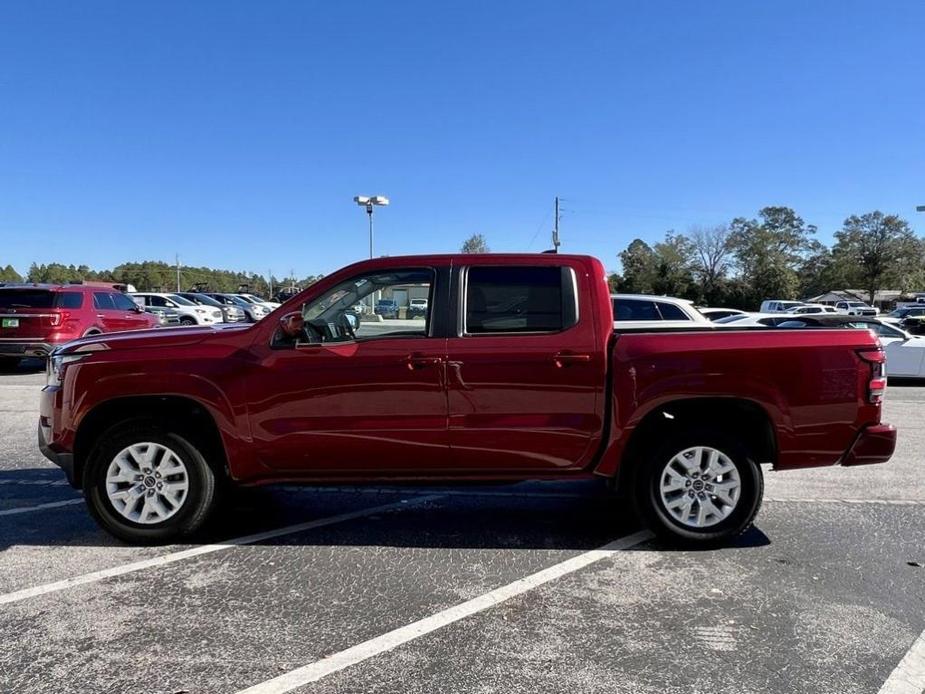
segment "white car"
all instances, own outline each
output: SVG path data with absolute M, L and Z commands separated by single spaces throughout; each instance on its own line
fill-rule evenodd
M 754 314 L 744 317 L 734 317 L 718 321 L 731 327 L 755 327 L 759 326 L 785 328 L 840 329 L 850 328 L 871 330 L 878 336 L 886 354 L 886 372 L 888 377 L 920 378 L 925 376 L 925 337 L 912 335 L 897 327 L 871 317 L 858 317 L 853 320 L 830 314 L 819 315 L 795 314 L 784 315 L 776 314 Z
M 272 311 L 282 305 L 281 303 L 265 300 L 255 295 L 248 293 L 236 294 L 249 303 L 262 305 Z
M 714 322 L 726 317 L 734 316 L 747 315 L 747 312 L 736 309 L 713 307 L 702 307 L 697 310 L 708 319 Z
M 173 293 L 135 292 L 130 295 L 136 302 L 146 307 L 171 309 L 179 314 L 181 325 L 210 325 L 224 322 L 222 311 L 218 308 L 196 304 L 188 299 Z
M 878 312 L 876 308 L 872 307 L 865 303 L 860 301 L 846 301 L 837 301 L 835 306 L 837 313 L 844 315 L 859 316 L 877 316 Z
M 807 303 L 792 310 L 792 314 L 818 314 L 825 313 L 834 314 L 838 313 L 837 309 L 833 306 L 823 304 Z
M 805 316 L 791 313 L 759 313 L 761 312 L 729 316 L 714 321 L 716 325 L 723 325 L 739 327 L 777 327 L 782 324 L 786 327 L 804 327 L 806 323 L 799 320 Z M 796 322 L 800 325 L 787 325 L 792 322 Z
M 695 308 L 693 302 L 688 300 L 662 296 L 627 294 L 615 294 L 610 296 L 613 304 L 614 330 L 643 329 L 659 330 L 664 329 L 710 329 L 714 324 Z
M 804 302 L 792 300 L 766 300 L 761 303 L 758 313 L 791 313 L 797 308 L 805 305 Z

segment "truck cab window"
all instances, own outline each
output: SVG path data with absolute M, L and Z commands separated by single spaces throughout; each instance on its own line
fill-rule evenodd
M 464 334 L 559 332 L 577 323 L 577 308 L 575 302 L 575 278 L 568 268 L 550 266 L 546 267 L 470 267 L 466 276 Z
M 338 284 L 320 296 L 304 304 L 301 311 L 300 334 L 294 336 L 279 329 L 274 339 L 274 346 L 283 346 L 288 343 L 333 343 L 388 338 L 423 338 L 430 334 L 434 271 L 430 269 L 401 269 L 378 272 L 359 276 Z M 423 304 L 419 301 L 412 305 L 411 300 L 424 300 Z

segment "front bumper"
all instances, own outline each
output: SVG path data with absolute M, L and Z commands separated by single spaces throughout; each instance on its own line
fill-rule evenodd
M 51 427 L 44 426 L 41 417 L 38 427 L 38 443 L 40 451 L 45 457 L 64 471 L 68 481 L 71 486 L 77 488 L 78 486 L 74 474 L 74 463 L 73 454 L 65 452 L 60 452 L 56 451 L 49 445 L 48 440 L 51 433 Z
M 46 358 L 57 345 L 45 342 L 29 341 L 0 341 L 0 357 L 18 357 L 22 358 L 35 357 Z
M 897 438 L 897 431 L 894 426 L 887 424 L 878 424 L 863 428 L 852 445 L 842 459 L 841 464 L 845 466 L 851 466 L 883 463 L 888 461 L 894 452 Z

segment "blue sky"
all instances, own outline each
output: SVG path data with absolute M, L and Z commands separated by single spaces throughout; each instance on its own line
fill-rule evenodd
M 125 260 L 172 259 L 177 252 L 184 263 L 276 274 L 328 272 L 367 254 L 366 215 L 351 202 L 354 194 L 387 194 L 394 204 L 377 215 L 376 254 L 455 251 L 472 232 L 485 234 L 493 251 L 542 250 L 548 246 L 554 195 L 563 196 L 562 250 L 596 254 L 616 268 L 616 254 L 634 237 L 657 241 L 667 229 L 719 223 L 771 204 L 791 205 L 828 240 L 845 216 L 876 209 L 904 214 L 921 234 L 925 216 L 913 209 L 925 201 L 925 10 L 923 2 L 444 2 L 225 2 L 7 2 L 0 5 L 0 262 L 24 271 L 32 261 L 112 266 Z

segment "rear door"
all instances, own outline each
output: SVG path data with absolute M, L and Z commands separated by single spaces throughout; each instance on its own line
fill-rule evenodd
M 120 297 L 134 305 L 132 301 L 120 293 L 101 290 L 93 293 L 96 316 L 103 330 L 107 332 L 112 332 L 130 330 L 139 326 L 137 317 L 143 315 L 135 312 L 132 308 L 120 301 Z
M 453 467 L 459 472 L 542 473 L 581 468 L 591 460 L 602 432 L 606 359 L 590 298 L 592 283 L 602 281 L 580 265 L 571 266 L 552 256 L 538 260 L 535 266 L 495 266 L 477 263 L 454 271 L 454 303 L 458 324 L 447 345 L 449 437 Z M 612 324 L 607 310 L 607 335 Z

